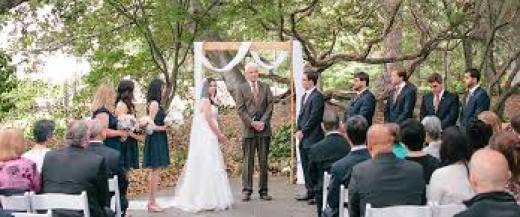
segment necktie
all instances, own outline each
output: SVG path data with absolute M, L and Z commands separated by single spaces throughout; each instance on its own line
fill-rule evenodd
M 394 96 L 393 103 L 394 101 L 394 105 L 396 103 L 397 99 L 400 94 L 401 90 L 401 88 L 399 85 L 396 89 Z
M 435 109 L 435 113 L 438 113 L 440 101 L 440 94 L 435 94 L 434 105 Z
M 464 104 L 468 104 L 469 101 L 472 95 L 472 94 L 473 93 L 469 92 L 466 98 L 466 103 Z
M 302 97 L 302 105 L 306 105 L 305 104 L 307 97 L 307 93 L 306 91 Z
M 251 84 L 252 88 L 252 92 L 256 103 L 258 103 L 258 90 L 256 82 L 252 82 Z

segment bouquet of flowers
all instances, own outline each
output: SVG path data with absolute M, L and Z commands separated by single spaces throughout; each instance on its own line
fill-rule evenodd
M 129 114 L 118 117 L 118 121 L 117 128 L 119 130 L 123 130 L 133 132 L 139 127 L 136 118 L 132 115 Z M 121 141 L 125 141 L 127 139 L 125 138 L 121 138 Z
M 180 126 L 184 124 L 184 120 L 183 111 L 184 111 L 186 106 L 184 101 L 182 101 L 177 95 L 172 101 L 170 104 L 167 115 L 164 121 L 167 126 L 172 126 L 172 127 L 176 126 Z
M 139 120 L 139 124 L 144 131 L 147 135 L 152 135 L 156 127 L 156 126 L 153 120 L 148 116 L 144 116 Z

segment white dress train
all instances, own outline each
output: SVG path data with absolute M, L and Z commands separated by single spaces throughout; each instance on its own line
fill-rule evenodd
M 181 209 L 188 212 L 197 212 L 207 210 L 224 210 L 230 208 L 233 202 L 233 197 L 226 170 L 222 154 L 217 137 L 210 128 L 202 112 L 197 111 L 202 109 L 195 109 L 192 125 L 188 155 L 182 174 L 177 185 L 171 206 Z M 211 105 L 212 112 L 211 119 L 218 127 L 217 121 L 218 111 L 216 106 Z M 200 103 L 209 103 L 207 99 L 203 99 Z M 168 206 L 171 204 L 164 204 Z

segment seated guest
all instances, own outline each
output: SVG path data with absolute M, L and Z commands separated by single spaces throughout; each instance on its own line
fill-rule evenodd
M 42 192 L 47 193 L 79 194 L 83 191 L 87 192 L 90 213 L 92 217 L 102 217 L 111 216 L 104 209 L 111 204 L 107 204 L 108 192 L 108 181 L 107 167 L 102 156 L 98 155 L 86 150 L 88 145 L 89 131 L 87 121 L 73 121 L 65 135 L 65 142 L 66 148 L 50 151 L 46 154 L 42 170 L 43 185 Z M 60 210 L 52 213 L 56 216 L 82 216 L 81 212 L 71 211 L 64 211 Z
M 469 176 L 467 163 L 470 156 L 469 148 L 467 144 L 467 139 L 460 129 L 456 127 L 449 127 L 443 131 L 440 153 L 442 167 L 434 171 L 431 178 L 427 197 L 428 201 L 437 202 L 442 205 L 445 204 L 459 204 L 463 201 L 469 199 L 475 195 L 470 185 L 468 176 Z
M 5 195 L 21 193 L 28 191 L 40 192 L 41 182 L 40 175 L 37 170 L 35 163 L 27 159 L 20 157 L 25 149 L 26 142 L 24 138 L 21 130 L 15 129 L 8 129 L 0 132 L 0 193 Z
M 121 194 L 120 193 L 123 215 L 128 203 L 126 196 L 123 192 L 123 186 L 128 186 L 128 181 L 124 170 L 122 161 L 120 161 L 120 153 L 113 149 L 108 147 L 103 143 L 105 130 L 103 126 L 99 120 L 95 119 L 89 121 L 90 140 L 88 146 L 86 150 L 90 151 L 103 157 L 107 167 L 107 171 L 111 179 L 114 175 L 118 175 L 118 182 Z M 107 204 L 109 204 L 111 198 L 107 196 Z
M 39 174 L 42 168 L 44 158 L 46 153 L 51 150 L 47 147 L 53 137 L 55 127 L 55 123 L 50 120 L 43 119 L 36 122 L 33 127 L 33 133 L 35 144 L 32 149 L 23 154 L 22 157 L 30 160 L 36 163 Z
M 391 130 L 391 133 L 394 139 L 393 145 L 392 147 L 392 151 L 397 157 L 404 160 L 407 155 L 408 150 L 406 148 L 400 141 L 400 128 L 398 124 L 393 123 L 389 123 L 385 125 L 390 128 L 388 129 Z
M 401 124 L 400 128 L 401 142 L 406 146 L 408 150 L 408 154 L 405 159 L 419 163 L 423 168 L 423 173 L 426 184 L 429 184 L 432 173 L 439 167 L 440 162 L 434 157 L 422 151 L 423 146 L 425 139 L 426 134 L 423 125 L 418 121 L 414 119 L 409 119 Z
M 478 120 L 480 120 L 487 124 L 488 125 L 492 127 L 493 133 L 497 133 L 501 131 L 502 131 L 502 122 L 496 113 L 495 113 L 491 111 L 484 111 L 478 115 Z
M 463 202 L 469 208 L 454 216 L 457 217 L 516 217 L 520 216 L 520 206 L 510 194 L 505 191 L 504 187 L 510 177 L 508 162 L 502 154 L 496 151 L 489 149 L 481 149 L 473 154 L 470 164 L 470 178 L 471 186 L 477 194 L 470 200 Z
M 344 157 L 332 165 L 331 170 L 331 180 L 328 189 L 327 201 L 330 213 L 328 216 L 333 216 L 337 217 L 339 214 L 339 203 L 340 187 L 341 185 L 348 186 L 352 169 L 357 164 L 366 160 L 370 159 L 370 154 L 368 151 L 366 144 L 366 134 L 369 126 L 366 120 L 363 116 L 358 115 L 348 118 L 346 124 L 346 128 L 347 140 L 351 147 L 351 151 Z
M 389 127 L 382 125 L 373 125 L 369 130 L 367 136 L 368 149 L 373 159 L 364 161 L 354 166 L 348 188 L 349 190 L 349 211 L 350 217 L 355 217 L 364 216 L 366 204 L 370 203 L 375 208 L 399 205 L 425 205 L 424 196 L 426 186 L 423 177 L 423 171 L 420 165 L 414 162 L 400 159 L 395 156 L 392 152 L 393 137 Z
M 520 202 L 520 138 L 515 134 L 511 132 L 501 132 L 494 135 L 490 140 L 489 148 L 490 148 L 500 152 L 503 154 L 508 162 L 509 168 L 511 172 L 511 178 L 507 184 L 506 189 L 515 196 L 516 200 Z
M 313 190 L 315 193 L 318 216 L 321 216 L 322 201 L 323 175 L 325 171 L 329 171 L 333 163 L 347 155 L 350 149 L 345 138 L 339 133 L 340 121 L 338 116 L 335 112 L 327 111 L 323 117 L 322 128 L 326 133 L 326 137 L 312 147 L 309 153 L 309 169 L 311 181 L 314 185 Z
M 429 154 L 437 158 L 438 159 L 440 159 L 440 153 L 441 137 L 442 131 L 441 122 L 439 118 L 435 116 L 427 116 L 421 122 L 424 127 L 426 132 L 426 136 L 425 141 L 426 142 L 428 146 L 424 148 L 423 149 L 424 152 Z
M 489 142 L 489 140 L 493 134 L 493 130 L 491 126 L 480 120 L 472 120 L 474 121 L 470 121 L 466 127 L 466 135 L 468 139 L 468 143 L 470 148 L 470 153 L 473 153 L 478 150 L 487 146 Z

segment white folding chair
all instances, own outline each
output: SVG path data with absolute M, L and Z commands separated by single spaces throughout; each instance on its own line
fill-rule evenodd
M 0 195 L 0 205 L 1 203 L 3 209 L 6 210 L 17 212 L 31 212 L 31 206 L 29 196 L 29 192 L 25 192 L 25 194 L 23 195 L 18 195 L 6 196 Z
M 111 199 L 111 209 L 115 212 L 117 217 L 120 217 L 122 214 L 120 200 L 120 192 L 118 182 L 118 176 L 114 174 L 113 178 L 112 178 L 108 180 L 109 192 L 114 193 L 114 195 Z
M 57 193 L 35 194 L 30 194 L 31 207 L 33 211 L 42 210 L 48 210 L 63 209 L 68 210 L 83 211 L 83 217 L 90 217 L 89 205 L 88 204 L 88 199 L 86 191 L 83 191 L 80 195 L 62 194 Z
M 344 185 L 341 185 L 340 188 L 340 192 L 339 209 L 339 217 L 347 217 L 349 216 L 348 212 L 348 208 L 346 207 L 345 206 L 346 203 L 348 203 L 348 189 L 346 189 Z
M 466 208 L 466 206 L 461 204 L 455 204 L 443 205 L 439 205 L 436 201 L 433 206 L 433 217 L 452 217 L 457 214 L 465 210 Z
M 326 210 L 325 209 L 327 205 L 328 185 L 329 187 L 331 176 L 328 172 L 325 171 L 324 173 L 322 191 L 322 210 Z
M 27 213 L 19 213 L 21 212 L 10 213 L 15 217 L 52 217 L 52 211 L 48 211 L 47 213 L 43 214 Z
M 403 205 L 399 206 L 393 206 L 381 208 L 372 208 L 370 203 L 366 205 L 365 217 L 433 217 L 432 206 L 429 205 L 423 206 Z

